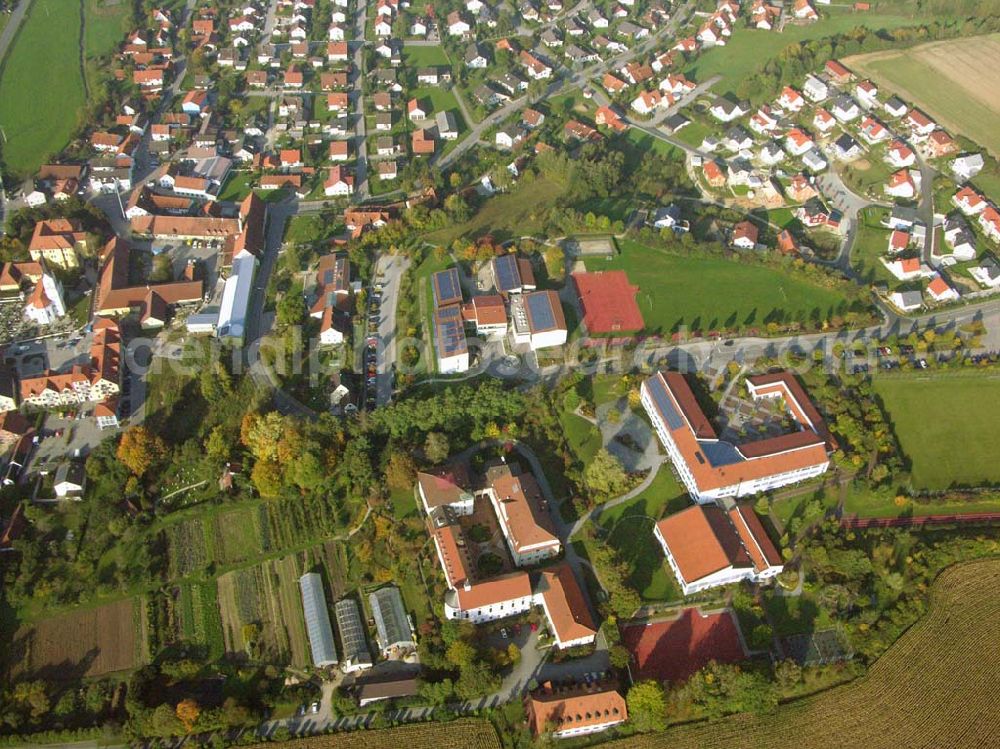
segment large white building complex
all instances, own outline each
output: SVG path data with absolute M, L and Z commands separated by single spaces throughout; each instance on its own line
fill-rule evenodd
M 428 518 L 428 526 L 448 587 L 444 603 L 445 617 L 479 623 L 497 620 L 526 613 L 537 606 L 542 608 L 557 647 L 564 648 L 594 643 L 597 631 L 583 592 L 572 569 L 565 562 L 533 573 L 521 568 L 556 558 L 563 548 L 553 529 L 544 498 L 534 476 L 513 465 L 501 464 L 487 469 L 482 486 L 473 491 L 465 472 L 454 470 L 418 474 L 418 493 Z M 515 569 L 496 575 L 482 577 L 477 568 L 478 549 L 463 530 L 463 522 L 472 522 L 471 516 L 492 509 Z
M 709 503 L 727 497 L 742 497 L 768 491 L 820 475 L 829 468 L 829 454 L 836 446 L 823 420 L 801 386 L 789 372 L 783 372 L 747 378 L 747 385 L 753 399 L 782 398 L 801 429 L 795 432 L 765 439 L 736 444 L 721 439 L 699 405 L 684 376 L 675 372 L 661 371 L 645 381 L 641 388 L 641 401 L 659 438 L 692 498 L 701 503 Z
M 770 540 L 752 508 L 738 504 L 727 511 L 719 506 L 695 504 L 658 522 L 653 532 L 686 596 L 708 588 L 745 581 L 760 582 L 776 575 L 783 570 L 782 558 Z

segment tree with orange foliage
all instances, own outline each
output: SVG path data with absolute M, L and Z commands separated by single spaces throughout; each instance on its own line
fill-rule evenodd
M 135 475 L 141 477 L 155 463 L 163 459 L 166 454 L 166 445 L 160 437 L 152 433 L 145 426 L 139 425 L 130 428 L 123 434 L 116 453 L 119 460 Z
M 177 717 L 184 726 L 186 732 L 190 733 L 197 721 L 201 711 L 200 707 L 194 699 L 188 698 L 178 703 L 175 712 Z

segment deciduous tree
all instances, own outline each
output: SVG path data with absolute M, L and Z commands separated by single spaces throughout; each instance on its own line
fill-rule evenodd
M 161 438 L 142 425 L 138 425 L 130 428 L 123 434 L 117 452 L 117 458 L 134 474 L 141 477 L 153 465 L 163 459 L 166 453 L 166 446 Z

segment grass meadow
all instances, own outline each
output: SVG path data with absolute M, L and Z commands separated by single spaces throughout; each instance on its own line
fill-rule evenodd
M 5 59 L 0 77 L 0 125 L 4 132 L 2 156 L 5 169 L 19 175 L 31 174 L 48 158 L 63 150 L 79 126 L 79 114 L 85 103 L 85 82 L 80 60 L 81 23 L 78 4 L 67 0 L 35 0 L 26 17 Z M 128 13 L 126 2 L 107 8 L 96 0 L 86 0 L 85 10 L 87 21 L 83 39 L 85 55 L 91 60 L 111 51 L 122 38 L 124 20 Z
M 718 74 L 722 78 L 712 91 L 719 93 L 733 92 L 741 79 L 763 67 L 767 61 L 776 57 L 786 48 L 797 43 L 838 34 L 859 27 L 874 29 L 890 29 L 919 24 L 921 20 L 906 12 L 902 6 L 896 11 L 892 7 L 878 8 L 873 13 L 855 13 L 849 10 L 827 6 L 820 6 L 821 21 L 800 26 L 788 24 L 781 33 L 737 27 L 726 45 L 709 50 L 689 63 L 683 71 L 694 80 L 701 81 Z
M 1000 463 L 996 458 L 996 439 L 1000 422 L 1000 401 L 997 396 L 1000 379 L 979 372 L 961 372 L 882 377 L 876 380 L 875 389 L 888 413 L 903 452 L 911 463 L 912 483 L 916 489 L 941 490 L 954 486 L 977 486 L 1000 483 Z
M 625 270 L 631 283 L 641 288 L 636 300 L 643 315 L 646 332 L 668 334 L 684 324 L 690 329 L 710 330 L 722 326 L 727 328 L 761 326 L 772 320 L 804 318 L 818 314 L 822 318 L 829 318 L 846 299 L 837 290 L 824 288 L 797 278 L 781 269 L 743 263 L 715 257 L 685 257 L 646 247 L 630 240 L 620 242 L 621 253 L 610 259 L 588 259 L 586 263 L 588 271 L 609 270 Z

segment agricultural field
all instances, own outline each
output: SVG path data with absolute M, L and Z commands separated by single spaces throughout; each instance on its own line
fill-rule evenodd
M 975 372 L 941 373 L 876 378 L 874 386 L 883 403 L 903 452 L 910 462 L 914 488 L 931 490 L 1000 483 L 1000 463 L 996 460 L 995 440 L 1000 419 L 1000 400 L 995 396 L 1000 382 L 997 377 Z
M 457 749 L 500 749 L 501 744 L 493 726 L 486 719 L 463 719 L 445 723 L 413 724 L 382 730 L 351 731 L 281 742 L 270 742 L 263 744 L 250 745 L 249 749 L 266 749 L 276 747 L 284 749 L 395 749 L 404 745 L 408 749 L 452 749 L 452 745 Z
M 782 269 L 738 262 L 716 257 L 685 257 L 649 248 L 627 239 L 620 243 L 621 253 L 609 260 L 594 258 L 585 260 L 588 271 L 625 270 L 631 283 L 641 288 L 636 300 L 643 315 L 646 332 L 667 335 L 684 325 L 690 330 L 709 330 L 720 328 L 762 327 L 770 321 L 805 320 L 813 316 L 829 320 L 848 299 L 837 290 L 820 286 L 801 279 Z
M 984 747 L 992 745 L 1000 730 L 1000 684 L 995 677 L 1000 665 L 1000 642 L 995 635 L 995 624 L 1000 616 L 1000 559 L 989 559 L 955 566 L 943 572 L 933 587 L 929 612 L 909 630 L 857 681 L 780 706 L 773 712 L 761 715 L 743 714 L 708 723 L 692 723 L 662 732 L 604 744 L 609 749 L 696 749 L 711 746 L 725 746 L 737 749 L 833 749 L 837 747 L 865 747 L 869 749 L 895 749 L 899 747 Z
M 185 642 L 206 647 L 210 660 L 216 660 L 224 654 L 222 625 L 218 603 L 216 582 L 213 580 L 205 583 L 183 584 L 179 587 L 178 606 L 178 633 Z
M 35 0 L 26 17 L 5 59 L 0 79 L 0 122 L 5 134 L 2 155 L 6 169 L 20 175 L 31 173 L 49 157 L 66 146 L 79 124 L 78 117 L 86 96 L 85 72 L 81 67 L 79 44 L 81 33 L 79 4 L 62 0 Z M 122 38 L 123 22 L 128 15 L 128 3 L 120 2 L 112 6 L 96 0 L 86 0 L 85 11 L 86 26 L 83 34 L 85 59 L 91 60 L 110 52 Z
M 722 79 L 712 88 L 716 94 L 734 92 L 741 79 L 765 66 L 768 61 L 779 56 L 782 51 L 793 44 L 845 32 L 860 26 L 872 29 L 890 29 L 916 25 L 927 20 L 927 16 L 915 17 L 903 3 L 883 3 L 871 13 L 855 13 L 843 7 L 822 6 L 819 10 L 822 19 L 815 23 L 803 25 L 787 24 L 782 33 L 737 27 L 725 46 L 716 47 L 698 56 L 685 67 L 683 72 L 696 81 L 702 81 L 718 74 Z
M 4 655 L 11 679 L 36 675 L 57 680 L 96 676 L 133 669 L 142 664 L 142 644 L 145 640 L 139 610 L 134 600 L 130 599 L 53 617 L 23 627 L 15 633 L 10 651 Z
M 1000 155 L 1000 135 L 995 124 L 1000 108 L 1000 33 L 924 44 L 910 49 L 879 52 L 846 58 L 843 63 L 859 74 L 873 78 L 886 90 L 893 92 L 922 109 L 953 132 L 962 134 L 982 145 L 995 155 Z
M 252 660 L 281 663 L 302 667 L 310 664 L 309 648 L 299 591 L 298 579 L 305 571 L 296 555 L 277 560 L 271 560 L 256 566 L 227 573 L 218 579 L 218 596 L 226 654 L 248 654 Z M 249 631 L 256 626 L 256 636 L 248 638 Z
M 333 535 L 343 530 L 340 497 L 328 496 L 325 503 L 321 501 L 306 503 L 294 500 L 277 500 L 247 503 L 238 508 L 181 518 L 164 526 L 167 543 L 168 579 L 175 580 L 204 575 L 210 567 L 220 572 L 252 561 L 264 555 L 304 546 L 326 535 Z

